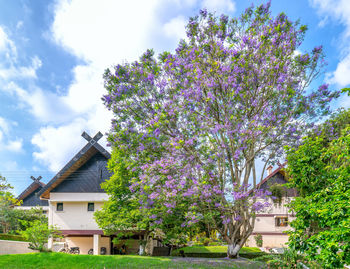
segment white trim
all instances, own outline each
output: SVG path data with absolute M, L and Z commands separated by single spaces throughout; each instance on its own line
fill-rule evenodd
M 51 191 L 50 196 L 50 201 L 53 202 L 100 202 L 107 201 L 109 197 L 108 194 L 104 193 L 56 193 L 52 193 Z

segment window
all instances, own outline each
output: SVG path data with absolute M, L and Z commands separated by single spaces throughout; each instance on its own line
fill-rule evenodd
M 88 203 L 88 211 L 94 211 L 94 203 Z
M 56 210 L 57 211 L 63 211 L 63 203 L 57 203 Z
M 280 227 L 284 227 L 288 226 L 288 217 L 275 217 L 275 226 Z

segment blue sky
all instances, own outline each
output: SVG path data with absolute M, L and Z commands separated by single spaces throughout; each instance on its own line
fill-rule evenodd
M 84 139 L 80 136 L 84 130 L 93 135 L 98 131 L 104 133 L 108 130 L 111 116 L 102 105 L 100 98 L 104 92 L 102 76 L 104 69 L 118 63 L 135 60 L 148 48 L 154 48 L 157 53 L 165 50 L 172 51 L 185 33 L 184 27 L 189 17 L 197 14 L 200 8 L 204 7 L 219 14 L 224 13 L 231 16 L 237 16 L 247 7 L 253 3 L 257 5 L 266 1 L 232 0 L 131 0 L 127 1 L 107 0 L 85 0 L 59 1 L 0 0 L 0 172 L 15 187 L 14 192 L 18 195 L 31 181 L 30 176 L 42 176 L 44 182 L 49 181 L 56 172 L 62 168 L 85 143 Z M 350 85 L 350 0 L 272 0 L 272 14 L 284 12 L 293 20 L 299 20 L 310 27 L 300 51 L 309 50 L 318 45 L 323 45 L 328 65 L 318 83 L 329 82 L 331 89 L 339 89 Z M 350 107 L 350 98 L 343 96 L 332 104 L 333 108 Z

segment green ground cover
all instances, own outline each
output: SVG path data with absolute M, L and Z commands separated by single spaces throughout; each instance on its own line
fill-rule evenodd
M 58 269 L 64 268 L 77 269 L 107 269 L 111 268 L 115 269 L 122 268 L 174 268 L 225 268 L 229 269 L 240 268 L 249 268 L 254 269 L 263 268 L 264 264 L 247 260 L 206 259 L 196 259 L 169 257 L 157 257 L 135 256 L 129 255 L 121 256 L 117 255 L 113 256 L 72 255 L 61 253 L 30 253 L 28 254 L 20 254 L 4 255 L 0 256 L 0 268 L 5 269 Z
M 194 246 L 190 247 L 186 247 L 182 248 L 172 251 L 171 255 L 174 256 L 180 256 L 180 251 L 183 250 L 185 254 L 186 257 L 197 257 L 218 258 L 222 258 L 227 256 L 227 246 Z M 266 255 L 268 254 L 264 252 L 262 252 L 259 248 L 253 247 L 243 247 L 240 251 L 239 256 L 242 257 L 251 259 Z

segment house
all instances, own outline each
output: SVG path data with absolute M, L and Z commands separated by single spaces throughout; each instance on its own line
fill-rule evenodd
M 45 187 L 45 184 L 39 180 L 43 177 L 39 176 L 38 178 L 31 176 L 31 178 L 33 181 L 16 199 L 22 201 L 21 205 L 16 207 L 17 209 L 28 210 L 34 208 L 42 208 L 43 212 L 48 215 L 49 205 L 47 200 L 41 200 L 36 194 L 41 191 L 41 189 Z
M 256 219 L 254 229 L 252 235 L 247 239 L 246 245 L 250 247 L 256 247 L 256 241 L 254 237 L 258 234 L 262 236 L 263 247 L 280 247 L 285 246 L 285 244 L 288 240 L 288 235 L 285 233 L 292 228 L 288 225 L 295 217 L 293 213 L 291 213 L 286 205 L 297 195 L 297 191 L 293 189 L 282 188 L 284 193 L 282 199 L 278 201 L 270 199 L 271 206 L 264 211 L 256 215 Z M 270 187 L 287 183 L 286 175 L 284 169 L 285 164 L 280 166 L 272 172 L 273 167 L 271 166 L 267 168 L 268 173 L 267 177 L 260 182 L 257 186 L 258 189 L 272 189 Z
M 108 200 L 108 196 L 99 184 L 110 178 L 111 175 L 107 168 L 107 162 L 110 157 L 110 153 L 103 148 L 97 141 L 103 136 L 99 131 L 92 139 L 85 131 L 82 135 L 88 142 L 38 193 L 40 199 L 48 202 L 49 210 L 48 219 L 49 225 L 57 226 L 69 247 L 80 247 L 80 254 L 88 254 L 89 250 L 93 249 L 93 254 L 99 254 L 101 248 L 105 248 L 108 254 L 113 253 L 114 246 L 112 240 L 114 236 L 107 236 L 98 226 L 94 218 L 94 212 L 100 209 L 104 202 Z M 53 246 L 52 238 L 49 241 L 49 248 Z M 138 248 L 138 245 L 133 247 Z

